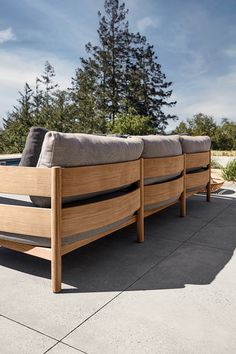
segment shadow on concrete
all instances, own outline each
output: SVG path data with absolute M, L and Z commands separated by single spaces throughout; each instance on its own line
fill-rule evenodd
M 222 188 L 218 191 L 213 193 L 214 196 L 214 194 L 219 195 L 227 195 L 225 196 L 230 195 L 236 194 L 235 190 L 231 189 L 228 189 Z
M 179 207 L 175 205 L 146 219 L 146 241 L 142 244 L 136 243 L 136 227 L 132 225 L 109 236 L 81 248 L 63 257 L 63 282 L 73 288 L 62 291 L 62 293 L 87 292 L 121 291 L 136 283 L 131 289 L 144 290 L 178 288 L 182 288 L 187 284 L 207 284 L 211 283 L 232 257 L 236 244 L 235 230 L 232 226 L 231 220 L 235 217 L 236 209 L 234 205 L 236 201 L 217 198 L 212 197 L 212 203 L 206 203 L 205 198 L 198 196 L 188 200 L 189 217 L 179 218 Z M 37 258 L 2 248 L 0 248 L 0 265 L 5 267 L 36 276 L 50 279 L 50 262 Z M 208 235 L 199 241 L 199 235 L 209 227 L 218 227 L 217 232 L 211 231 L 215 236 L 216 245 L 205 242 Z M 226 234 L 231 236 L 230 242 L 226 249 L 221 244 Z M 229 215 L 228 220 L 224 215 Z

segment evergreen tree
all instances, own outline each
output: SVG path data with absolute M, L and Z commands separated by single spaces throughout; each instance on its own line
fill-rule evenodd
M 52 125 L 51 119 L 53 114 L 55 101 L 55 93 L 59 85 L 54 83 L 55 73 L 54 69 L 50 63 L 46 61 L 43 74 L 42 74 L 40 79 L 37 79 L 36 84 L 36 91 L 35 100 L 39 106 L 39 114 L 35 114 L 37 119 L 35 123 L 46 128 L 50 128 Z M 39 88 L 41 84 L 42 89 Z
M 72 108 L 75 119 L 76 129 L 84 133 L 106 133 L 106 119 L 102 116 L 98 107 L 96 107 L 97 102 L 96 97 L 97 93 L 96 88 L 96 70 L 94 70 L 95 63 L 90 60 L 83 60 L 83 69 L 77 69 L 75 78 L 72 79 L 71 98 L 73 103 Z
M 119 0 L 105 0 L 104 8 L 105 12 L 104 17 L 99 11 L 99 26 L 98 31 L 99 41 L 99 45 L 94 46 L 90 43 L 86 44 L 86 49 L 89 55 L 88 59 L 81 59 L 82 68 L 77 70 L 76 76 L 73 79 L 73 89 L 76 94 L 78 109 L 83 111 L 83 106 L 91 107 L 88 117 L 84 113 L 84 123 L 89 125 L 91 114 L 95 117 L 107 121 L 112 130 L 117 113 L 128 113 L 130 108 L 137 112 L 137 115 L 150 117 L 150 125 L 160 131 L 164 129 L 167 124 L 168 120 L 176 117 L 164 114 L 163 107 L 168 106 L 172 106 L 176 102 L 167 102 L 173 92 L 169 89 L 171 82 L 167 82 L 165 76 L 161 71 L 161 67 L 158 63 L 153 48 L 147 41 L 146 37 L 140 35 L 139 33 L 135 34 L 129 32 L 129 26 L 126 20 L 127 11 L 123 2 L 120 6 Z M 92 84 L 84 85 L 84 77 L 89 83 L 89 76 L 91 76 Z
M 26 137 L 30 128 L 33 124 L 33 109 L 32 100 L 33 92 L 30 86 L 26 82 L 23 93 L 19 91 L 20 97 L 18 100 L 18 105 L 14 107 L 13 112 L 9 113 L 7 119 L 3 119 L 3 124 L 4 130 L 2 134 L 2 138 L 4 147 L 4 152 L 9 153 L 17 153 L 23 151 L 25 143 Z

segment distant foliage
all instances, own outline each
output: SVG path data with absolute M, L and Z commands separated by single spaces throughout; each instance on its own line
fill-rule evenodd
M 224 179 L 230 181 L 234 181 L 235 183 L 236 179 L 236 159 L 233 159 L 235 160 L 229 162 L 226 167 L 223 168 L 222 175 Z
M 221 124 L 217 124 L 213 117 L 201 113 L 194 115 L 193 119 L 187 119 L 186 123 L 182 121 L 178 126 L 173 132 L 175 134 L 187 134 L 195 136 L 198 135 L 207 135 L 211 137 L 212 143 L 212 149 L 217 150 L 236 150 L 236 123 L 231 121 L 226 118 L 222 119 Z
M 126 113 L 120 113 L 115 117 L 115 121 L 112 129 L 112 133 L 124 134 L 137 135 L 143 135 L 152 134 L 155 132 L 154 128 L 151 128 L 150 119 L 150 117 L 137 115 L 135 111 L 131 109 Z

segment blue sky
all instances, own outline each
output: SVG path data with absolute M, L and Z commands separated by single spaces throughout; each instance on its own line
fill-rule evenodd
M 190 117 L 199 112 L 212 115 L 219 121 L 223 117 L 227 117 L 236 122 L 236 0 L 230 0 L 126 0 L 125 2 L 130 11 L 128 16 L 131 31 L 139 31 L 147 36 L 149 42 L 153 44 L 163 71 L 166 75 L 168 80 L 173 82 L 173 94 L 172 98 L 178 101 L 177 106 L 167 111 L 173 114 L 177 114 L 181 120 Z M 33 84 L 36 76 L 42 72 L 45 61 L 49 60 L 54 67 L 57 75 L 57 80 L 62 88 L 69 87 L 72 75 L 80 63 L 79 58 L 85 55 L 84 45 L 90 40 L 94 44 L 97 40 L 97 32 L 98 22 L 97 11 L 103 9 L 104 0 L 0 0 L 0 120 L 15 103 L 18 96 L 18 91 L 22 89 L 25 81 Z M 170 128 L 175 126 L 171 123 Z

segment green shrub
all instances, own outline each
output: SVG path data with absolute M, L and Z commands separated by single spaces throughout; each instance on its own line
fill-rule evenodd
M 224 169 L 223 167 L 223 170 L 222 175 L 225 180 L 230 181 L 236 181 L 236 159 L 235 159 L 231 161 L 230 161 Z
M 112 133 L 117 134 L 139 135 L 143 135 L 154 134 L 155 130 L 151 127 L 151 121 L 150 117 L 137 115 L 136 111 L 132 109 L 129 109 L 128 113 L 118 113 L 115 119 L 114 125 L 111 130 Z
M 222 167 L 219 162 L 213 159 L 211 161 L 211 168 L 216 169 L 222 169 Z

